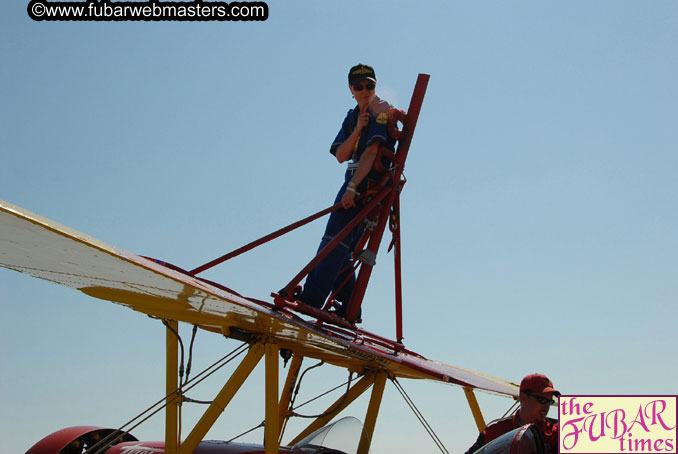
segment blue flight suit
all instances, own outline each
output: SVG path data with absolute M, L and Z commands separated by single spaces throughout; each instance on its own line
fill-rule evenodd
M 343 316 L 347 308 L 356 280 L 352 267 L 353 260 L 351 255 L 365 231 L 361 223 L 357 225 L 309 274 L 299 299 L 305 303 L 318 308 L 322 307 L 327 297 L 341 285 L 348 276 L 349 280 L 335 297 L 343 305 L 339 313 Z M 376 97 L 369 109 L 370 119 L 359 139 L 345 175 L 345 180 L 337 194 L 334 204 L 339 204 L 349 182 L 354 174 L 363 152 L 371 143 L 378 142 L 394 152 L 395 141 L 387 134 L 388 112 L 391 107 L 387 102 Z M 364 206 L 364 198 L 349 209 L 341 208 L 331 213 L 323 236 L 318 249 L 318 253 L 347 225 L 351 222 Z M 330 153 L 336 156 L 336 150 L 349 137 L 356 127 L 360 110 L 358 106 L 348 111 L 341 128 L 330 148 Z M 373 169 L 356 188 L 358 193 L 366 193 L 369 179 L 377 183 L 382 175 Z

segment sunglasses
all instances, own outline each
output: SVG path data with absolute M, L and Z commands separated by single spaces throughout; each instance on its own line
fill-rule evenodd
M 527 391 L 524 391 L 527 396 L 535 398 L 541 405 L 547 405 L 545 404 L 551 405 L 555 403 L 555 400 L 551 398 L 552 399 L 545 398 L 541 396 L 539 396 Z
M 354 91 L 358 92 L 363 90 L 363 88 L 364 88 L 369 91 L 374 90 L 376 86 L 375 83 L 370 82 L 364 85 L 362 84 L 354 84 L 353 87 Z

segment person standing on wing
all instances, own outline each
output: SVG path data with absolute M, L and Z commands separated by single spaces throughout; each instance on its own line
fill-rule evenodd
M 370 65 L 358 64 L 350 69 L 348 76 L 349 90 L 357 102 L 357 106 L 348 111 L 340 130 L 330 148 L 330 152 L 334 155 L 339 163 L 349 162 L 344 180 L 335 200 L 335 204 L 340 203 L 343 208 L 332 212 L 318 249 L 318 253 L 356 216 L 364 205 L 363 200 L 356 201 L 356 196 L 365 192 L 379 181 L 381 174 L 372 168 L 380 145 L 394 152 L 395 140 L 388 136 L 387 127 L 391 105 L 376 96 L 375 89 L 377 81 L 374 70 Z M 345 315 L 355 283 L 355 274 L 352 267 L 352 253 L 364 232 L 364 227 L 359 223 L 309 274 L 298 300 L 320 309 L 330 293 L 338 290 L 336 300 L 342 304 L 336 313 L 341 316 Z

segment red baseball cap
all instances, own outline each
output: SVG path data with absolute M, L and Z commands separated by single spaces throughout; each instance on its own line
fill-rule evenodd
M 527 376 L 522 379 L 520 386 L 520 392 L 525 392 L 552 393 L 557 396 L 561 394 L 553 386 L 553 384 L 549 378 L 542 374 L 535 373 Z

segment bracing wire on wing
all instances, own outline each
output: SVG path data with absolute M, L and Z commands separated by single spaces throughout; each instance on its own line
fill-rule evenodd
M 241 437 L 250 433 L 260 428 L 266 427 L 265 426 L 265 420 L 263 420 L 263 421 L 254 427 L 251 428 L 244 432 L 239 434 L 232 438 L 226 441 L 226 443 L 230 443 Z
M 506 418 L 509 414 L 512 414 L 514 410 L 520 403 L 520 401 L 516 399 L 513 403 L 505 413 L 502 417 L 502 418 Z
M 336 390 L 345 386 L 351 382 L 350 380 L 347 380 L 342 383 L 332 388 L 327 391 L 316 396 L 304 402 L 293 408 L 291 410 L 295 410 L 302 407 Z
M 449 454 L 449 452 L 435 432 L 426 420 L 423 415 L 418 409 L 412 400 L 402 387 L 398 381 L 396 377 L 389 377 L 396 387 L 396 388 L 400 393 L 417 418 L 422 424 L 425 429 L 426 430 L 442 453 Z
M 117 437 L 126 432 L 130 432 L 166 407 L 168 398 L 176 394 L 180 391 L 181 387 L 162 398 L 104 438 L 87 449 L 84 454 L 101 454 L 114 444 Z M 188 391 L 196 386 L 246 351 L 249 346 L 247 343 L 243 343 L 227 354 L 206 368 L 192 379 L 183 384 L 187 387 L 185 391 Z
M 299 391 L 299 387 L 301 382 L 301 377 L 295 391 L 294 395 L 290 401 L 289 411 L 290 416 L 304 418 L 319 418 L 330 414 L 337 408 L 341 407 L 343 405 L 348 394 L 352 380 L 352 374 L 349 374 L 349 379 L 338 385 L 309 399 L 295 407 L 294 406 L 294 401 Z M 294 410 L 298 409 L 343 387 L 347 385 L 347 389 L 343 396 L 341 401 L 336 405 L 321 414 L 313 415 L 302 415 L 295 412 Z M 242 433 L 228 440 L 227 444 L 247 434 L 265 426 L 265 419 L 264 421 Z M 322 361 L 306 369 L 302 375 L 312 369 L 323 365 L 323 361 Z
M 348 380 L 342 384 L 315 397 L 307 401 L 296 407 L 294 407 L 294 403 L 298 394 L 304 376 L 307 372 L 324 364 L 324 360 L 308 368 L 301 374 L 289 406 L 291 416 L 303 418 L 319 418 L 324 417 L 334 412 L 337 408 L 341 408 L 347 398 L 353 378 L 353 373 L 349 372 Z M 346 391 L 342 397 L 342 399 L 333 406 L 325 411 L 324 413 L 311 415 L 303 415 L 293 411 L 315 400 L 343 386 L 343 384 L 347 386 Z
M 189 346 L 189 354 L 188 361 L 186 367 L 186 375 L 185 379 L 187 383 L 188 382 L 191 370 L 192 365 L 193 351 L 194 342 L 195 340 L 198 328 L 198 325 L 193 325 L 191 340 Z

